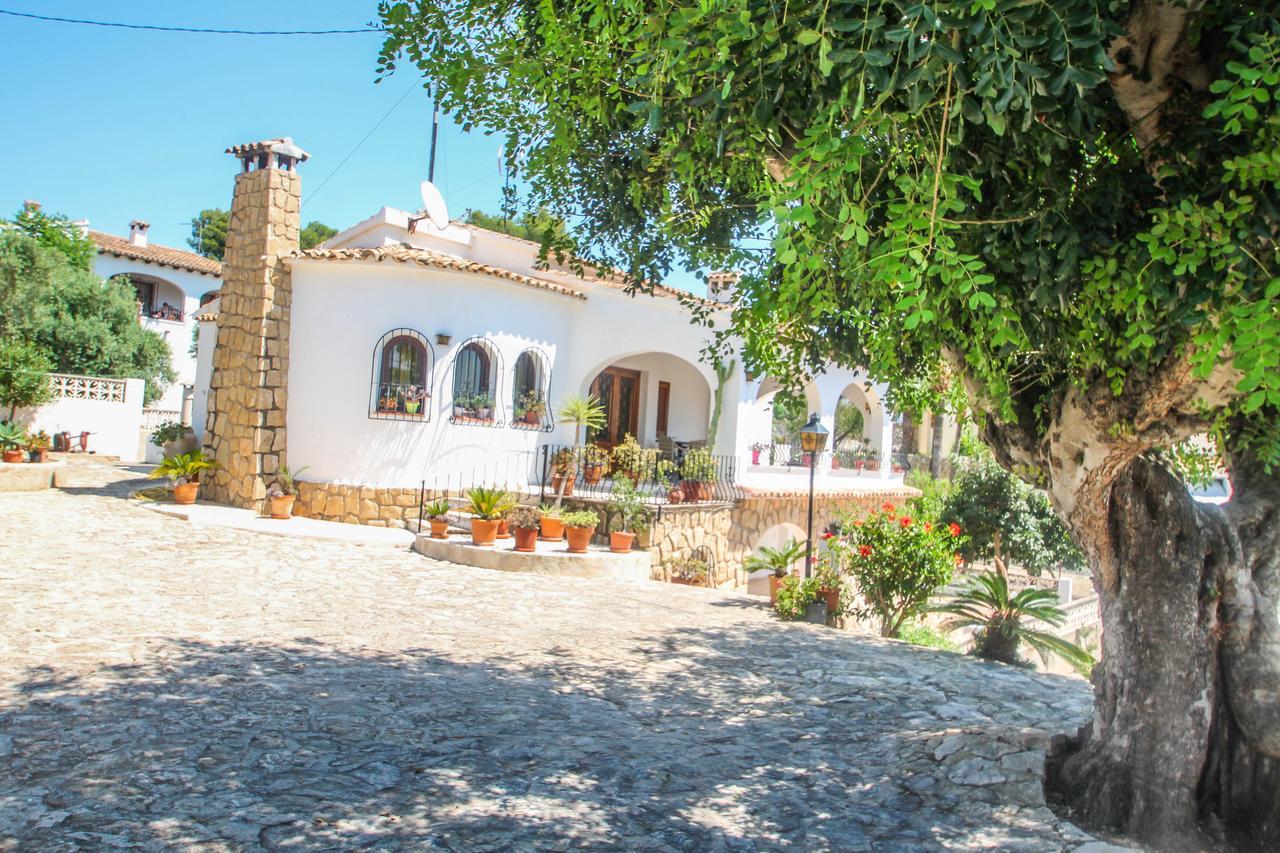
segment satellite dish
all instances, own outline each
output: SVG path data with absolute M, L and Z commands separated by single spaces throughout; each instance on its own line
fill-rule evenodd
M 444 230 L 449 224 L 449 218 L 446 204 L 442 195 L 436 186 L 429 181 L 422 181 L 420 191 L 423 204 L 423 211 L 428 219 L 433 223 L 437 229 Z

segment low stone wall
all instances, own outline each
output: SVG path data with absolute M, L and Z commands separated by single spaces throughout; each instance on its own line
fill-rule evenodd
M 43 490 L 60 484 L 66 464 L 62 461 L 51 461 L 43 463 L 0 463 L 0 492 L 27 491 Z
M 298 482 L 298 493 L 293 514 L 323 520 L 386 527 L 405 527 L 408 520 L 417 521 L 420 491 L 416 488 L 386 488 L 326 483 Z M 429 490 L 425 498 L 429 502 L 437 495 Z
M 714 585 L 719 585 L 734 578 L 734 568 L 730 561 L 729 546 L 732 521 L 732 503 L 663 506 L 648 535 L 647 543 L 641 536 L 641 544 L 646 544 L 653 555 L 657 576 L 666 576 L 662 566 L 670 561 L 689 559 L 700 548 L 706 548 L 715 573 Z

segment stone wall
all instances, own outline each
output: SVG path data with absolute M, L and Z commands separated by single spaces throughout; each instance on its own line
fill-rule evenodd
M 202 488 L 205 498 L 241 507 L 260 509 L 275 470 L 285 464 L 288 349 L 291 294 L 289 271 L 282 259 L 299 246 L 300 180 L 296 172 L 270 167 L 237 175 L 225 251 L 217 336 L 210 386 L 204 448 L 221 467 L 205 479 Z
M 324 520 L 384 527 L 405 527 L 407 521 L 418 521 L 419 490 L 415 488 L 390 488 L 322 483 L 298 482 L 297 500 L 294 505 L 294 514 Z M 430 490 L 425 497 L 428 503 L 438 495 Z

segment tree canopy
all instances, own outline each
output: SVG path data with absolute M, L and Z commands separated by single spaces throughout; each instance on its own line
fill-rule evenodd
M 65 253 L 47 247 L 22 233 L 0 232 L 0 339 L 19 341 L 38 349 L 53 371 L 93 376 L 138 377 L 147 380 L 146 400 L 154 400 L 175 377 L 169 346 L 160 335 L 139 325 L 135 292 L 126 280 L 118 277 L 106 281 L 80 268 Z
M 189 247 L 198 254 L 219 261 L 223 260 L 229 220 L 229 211 L 217 208 L 202 210 L 191 222 L 191 234 L 187 241 Z
M 300 248 L 305 250 L 313 248 L 338 233 L 338 229 L 333 228 L 313 219 L 300 231 Z
M 466 223 L 522 239 L 540 243 L 546 242 L 563 247 L 569 246 L 570 239 L 565 221 L 543 209 L 536 211 L 525 211 L 515 216 L 497 215 L 474 209 L 467 209 L 463 218 Z
M 33 239 L 40 245 L 62 253 L 74 268 L 89 271 L 96 253 L 95 246 L 85 233 L 65 215 L 45 213 L 38 203 L 27 201 L 8 224 Z
M 1099 724 L 1063 772 L 1081 788 L 1091 817 L 1169 843 L 1192 844 L 1196 814 L 1280 834 L 1264 817 L 1279 806 L 1280 706 L 1275 697 L 1280 560 L 1272 515 L 1280 496 L 1280 251 L 1280 113 L 1280 22 L 1272 2 L 942 0 L 784 5 L 751 0 L 416 1 L 383 3 L 382 76 L 406 59 L 441 85 L 442 106 L 463 124 L 504 134 L 508 168 L 528 186 L 528 206 L 574 219 L 579 254 L 629 271 L 641 289 L 680 262 L 699 268 L 743 270 L 723 345 L 742 346 L 746 370 L 800 382 L 827 363 L 866 367 L 875 379 L 891 382 L 908 409 L 923 408 L 954 384 L 963 388 L 1000 463 L 1046 488 L 1087 555 L 1105 602 L 1107 653 L 1097 674 Z M 1196 507 L 1157 451 L 1206 430 L 1221 434 L 1237 498 L 1221 512 Z M 1156 644 L 1182 675 L 1139 666 Z M 1196 597 L 1208 588 L 1240 590 L 1237 599 Z M 1212 695 L 1213 714 L 1193 710 Z

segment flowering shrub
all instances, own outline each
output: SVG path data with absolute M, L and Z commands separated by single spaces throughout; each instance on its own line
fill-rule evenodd
M 856 583 L 865 605 L 852 611 L 860 618 L 878 617 L 881 636 L 895 637 L 906 622 L 925 610 L 931 595 L 950 580 L 957 561 L 957 551 L 966 539 L 957 525 L 944 526 L 899 514 L 894 504 L 887 503 L 863 519 L 846 518 L 839 524 L 844 535 L 828 541 L 833 555 Z

